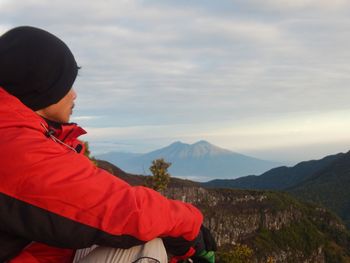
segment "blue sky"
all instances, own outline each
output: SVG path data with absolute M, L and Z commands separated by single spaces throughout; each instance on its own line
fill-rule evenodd
M 73 119 L 84 127 L 90 133 L 84 139 L 89 141 L 94 154 L 111 151 L 147 152 L 179 140 L 190 144 L 203 139 L 224 148 L 261 158 L 289 163 L 322 157 L 326 155 L 349 150 L 350 132 L 350 2 L 345 0 L 223 0 L 219 1 L 159 0 L 82 1 L 0 0 L 0 33 L 18 25 L 30 25 L 43 28 L 57 35 L 69 45 L 82 69 L 75 84 L 78 97 Z

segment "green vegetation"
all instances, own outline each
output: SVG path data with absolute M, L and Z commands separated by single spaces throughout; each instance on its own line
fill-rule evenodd
M 253 250 L 249 247 L 247 245 L 241 244 L 236 244 L 229 249 L 225 252 L 221 251 L 217 253 L 217 262 L 224 263 L 249 263 L 253 262 Z
M 278 250 L 283 250 L 302 251 L 304 255 L 309 256 L 316 250 L 324 244 L 324 237 L 312 223 L 304 219 L 302 221 L 292 224 L 277 231 L 271 231 L 262 228 L 258 233 L 255 239 L 255 246 L 257 247 L 258 251 L 271 252 Z
M 300 199 L 313 202 L 317 204 L 321 204 L 336 213 L 340 217 L 341 217 L 350 230 L 350 190 L 350 152 L 343 155 L 326 168 L 308 179 L 301 184 L 290 189 L 287 190 L 296 197 Z
M 171 165 L 171 163 L 166 162 L 162 157 L 161 159 L 157 159 L 152 161 L 152 165 L 149 168 L 152 174 L 152 176 L 147 177 L 146 185 L 151 188 L 157 191 L 161 191 L 166 189 L 170 181 L 170 175 L 167 170 Z
M 302 218 L 298 221 L 275 231 L 268 230 L 264 228 L 260 229 L 254 239 L 253 244 L 256 250 L 256 256 L 259 258 L 264 258 L 268 255 L 278 251 L 289 251 L 307 256 L 311 256 L 319 248 L 323 248 L 326 263 L 346 263 L 350 262 L 350 234 L 343 226 L 337 216 L 326 210 L 310 204 L 302 204 L 285 194 L 286 199 L 282 198 L 278 202 L 276 198 L 281 197 L 280 193 L 275 193 L 271 192 L 267 194 L 272 201 L 280 208 L 286 208 L 286 201 L 291 202 L 290 204 L 302 212 Z M 295 259 L 289 262 L 295 262 Z
M 299 202 L 289 194 L 283 192 L 269 191 L 263 191 L 266 196 L 270 204 L 270 209 L 274 212 L 275 212 L 288 209 L 292 207 L 295 208 L 303 210 L 303 207 L 300 202 Z
M 317 204 L 321 204 L 329 209 L 333 211 L 342 218 L 349 229 L 350 229 L 350 205 L 348 200 L 350 200 L 350 193 L 349 189 L 350 185 L 350 181 L 348 178 L 348 181 L 342 180 L 331 182 L 324 182 L 323 178 L 320 178 L 304 185 L 298 188 L 290 190 L 292 194 L 299 199 L 312 201 Z M 346 175 L 350 178 L 350 174 Z
M 229 192 L 226 188 L 223 193 L 230 201 L 233 196 L 236 200 L 249 195 L 259 195 L 266 197 L 260 203 L 259 208 L 261 215 L 268 213 L 276 214 L 285 211 L 287 216 L 290 214 L 290 223 L 286 222 L 281 224 L 281 228 L 274 230 L 265 228 L 263 223 L 265 216 L 261 217 L 261 227 L 252 237 L 242 240 L 242 245 L 230 247 L 224 246 L 220 248 L 219 257 L 219 262 L 256 262 L 253 260 L 258 260 L 258 262 L 276 262 L 275 257 L 284 253 L 288 256 L 282 261 L 293 263 L 316 257 L 318 253 L 322 253 L 320 256 L 325 258 L 326 263 L 350 263 L 350 234 L 336 215 L 321 207 L 307 203 L 303 203 L 292 197 L 287 193 L 268 191 L 252 191 L 246 190 L 240 191 L 232 190 L 232 195 L 229 199 Z M 248 198 L 246 202 L 247 207 L 253 207 Z M 217 192 L 213 188 L 211 192 Z M 253 253 L 245 253 L 250 250 Z

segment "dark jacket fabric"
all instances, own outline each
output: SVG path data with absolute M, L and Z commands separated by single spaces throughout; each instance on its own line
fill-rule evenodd
M 164 237 L 170 247 L 176 244 L 180 250 L 190 246 L 198 234 L 203 219 L 200 211 L 190 204 L 168 199 L 147 187 L 133 187 L 120 179 L 97 167 L 83 154 L 83 147 L 76 137 L 86 132 L 75 124 L 52 127 L 46 121 L 0 87 L 0 258 L 0 262 L 22 263 L 71 262 L 76 249 L 90 246 L 94 244 L 119 248 L 127 248 L 144 243 L 157 237 Z

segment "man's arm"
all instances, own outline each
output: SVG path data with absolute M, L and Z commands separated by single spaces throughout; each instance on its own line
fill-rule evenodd
M 123 181 L 104 171 L 94 166 L 87 158 L 66 149 L 38 133 L 36 138 L 31 138 L 30 146 L 23 137 L 22 152 L 17 157 L 16 161 L 10 158 L 16 153 L 7 155 L 9 167 L 1 168 L 1 177 L 6 178 L 6 183 L 0 186 L 0 196 L 1 202 L 0 213 L 3 223 L 2 227 L 8 229 L 25 239 L 38 241 L 53 246 L 69 248 L 81 248 L 95 244 L 107 246 L 126 248 L 143 243 L 157 237 L 176 237 L 190 244 L 196 237 L 202 222 L 202 214 L 193 206 L 179 201 L 169 200 L 153 190 L 143 187 L 132 187 Z M 3 150 L 14 151 L 9 148 Z M 17 140 L 16 145 L 21 144 Z

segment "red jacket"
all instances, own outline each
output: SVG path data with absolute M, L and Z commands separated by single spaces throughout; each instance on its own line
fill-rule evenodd
M 74 249 L 87 247 L 96 244 L 103 246 L 126 248 L 143 243 L 158 237 L 164 237 L 165 245 L 171 248 L 181 247 L 188 249 L 198 233 L 202 222 L 202 214 L 190 204 L 167 199 L 153 190 L 143 187 L 133 187 L 105 171 L 98 168 L 82 154 L 77 153 L 81 148 L 76 137 L 85 132 L 76 125 L 66 125 L 56 128 L 50 127 L 44 119 L 22 104 L 19 100 L 0 88 L 0 258 L 0 262 L 11 259 L 10 263 L 20 263 L 71 262 Z M 66 145 L 55 139 L 63 140 Z

